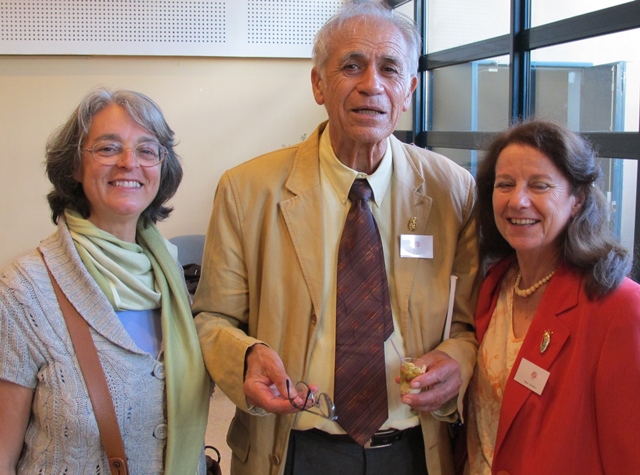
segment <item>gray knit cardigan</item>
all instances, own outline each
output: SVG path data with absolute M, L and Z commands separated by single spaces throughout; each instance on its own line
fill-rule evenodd
M 102 447 L 94 414 L 65 324 L 41 255 L 36 251 L 19 259 L 0 272 L 0 378 L 33 389 L 32 413 L 25 436 L 23 452 L 18 465 L 18 473 L 33 474 L 109 474 L 106 455 Z M 138 475 L 163 473 L 163 456 L 167 433 L 162 356 L 157 360 L 137 347 L 124 329 L 110 304 L 81 261 L 64 220 L 60 219 L 58 231 L 43 241 L 40 247 L 63 291 L 89 324 L 113 399 L 127 454 L 130 473 Z

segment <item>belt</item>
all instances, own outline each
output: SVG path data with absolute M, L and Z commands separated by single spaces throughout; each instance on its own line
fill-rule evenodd
M 421 430 L 421 426 L 420 425 L 403 430 L 390 429 L 377 432 L 372 436 L 370 440 L 366 442 L 363 448 L 367 449 L 371 449 L 388 447 L 408 436 Z M 348 434 L 331 434 L 314 428 L 304 432 L 310 435 L 313 435 L 334 442 L 357 444 Z

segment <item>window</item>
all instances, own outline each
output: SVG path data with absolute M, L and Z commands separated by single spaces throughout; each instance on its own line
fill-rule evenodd
M 596 11 L 608 7 L 625 3 L 628 3 L 632 0 L 587 0 L 577 1 L 573 0 L 569 1 L 547 0 L 531 0 L 531 25 L 535 27 L 557 21 Z
M 416 93 L 414 111 L 415 142 L 445 155 L 474 172 L 483 146 L 498 132 L 519 119 L 533 116 L 558 120 L 590 139 L 599 152 L 604 178 L 604 191 L 610 203 L 612 228 L 620 242 L 632 251 L 640 252 L 640 196 L 637 188 L 640 153 L 640 43 L 640 1 L 603 0 L 515 0 L 509 2 L 494 0 L 414 0 L 415 15 L 423 31 L 424 44 L 419 87 Z M 632 274 L 637 281 L 640 276 L 639 268 Z

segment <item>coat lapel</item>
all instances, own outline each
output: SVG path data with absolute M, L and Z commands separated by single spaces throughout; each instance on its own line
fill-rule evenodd
M 323 301 L 322 297 L 324 277 L 323 267 L 324 263 L 322 213 L 322 199 L 318 156 L 319 152 L 319 137 L 325 126 L 321 125 L 300 147 L 291 173 L 285 185 L 294 196 L 280 202 L 279 206 L 285 222 L 306 283 L 309 291 L 313 306 L 317 315 L 321 315 L 324 309 L 322 307 Z
M 395 283 L 395 293 L 399 312 L 397 316 L 403 332 L 406 336 L 408 329 L 409 301 L 413 282 L 419 259 L 409 258 L 400 258 L 400 234 L 425 235 L 432 206 L 432 198 L 427 195 L 424 185 L 424 178 L 421 176 L 399 141 L 392 136 L 390 141 L 391 143 L 394 168 L 390 192 L 392 224 L 392 240 L 389 250 L 391 254 L 390 260 Z M 409 225 L 411 220 L 415 225 L 415 229 L 411 229 Z
M 581 282 L 580 278 L 562 264 L 550 282 L 541 301 L 510 374 L 505 390 L 496 441 L 495 451 L 496 457 L 504 440 L 518 413 L 528 398 L 540 396 L 513 379 L 523 358 L 541 368 L 549 371 L 552 365 L 569 339 L 570 331 L 559 316 L 577 305 Z M 541 351 L 541 345 L 544 333 L 548 331 L 552 333 L 550 341 L 545 351 Z M 552 370 L 546 385 L 553 384 L 553 374 Z
M 515 256 L 504 259 L 490 267 L 480 289 L 475 315 L 476 333 L 478 342 L 481 343 L 487 330 L 498 300 L 501 283 L 505 273 L 515 260 Z

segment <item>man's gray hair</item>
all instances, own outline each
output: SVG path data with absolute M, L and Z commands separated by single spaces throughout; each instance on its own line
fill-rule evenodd
M 324 68 L 333 47 L 334 34 L 341 29 L 346 23 L 354 19 L 364 19 L 371 18 L 386 21 L 397 27 L 405 40 L 409 54 L 406 60 L 410 78 L 417 76 L 419 59 L 421 52 L 421 37 L 414 21 L 406 16 L 388 8 L 382 4 L 371 1 L 359 1 L 355 0 L 346 4 L 324 24 L 316 34 L 312 55 L 314 66 L 321 74 Z

